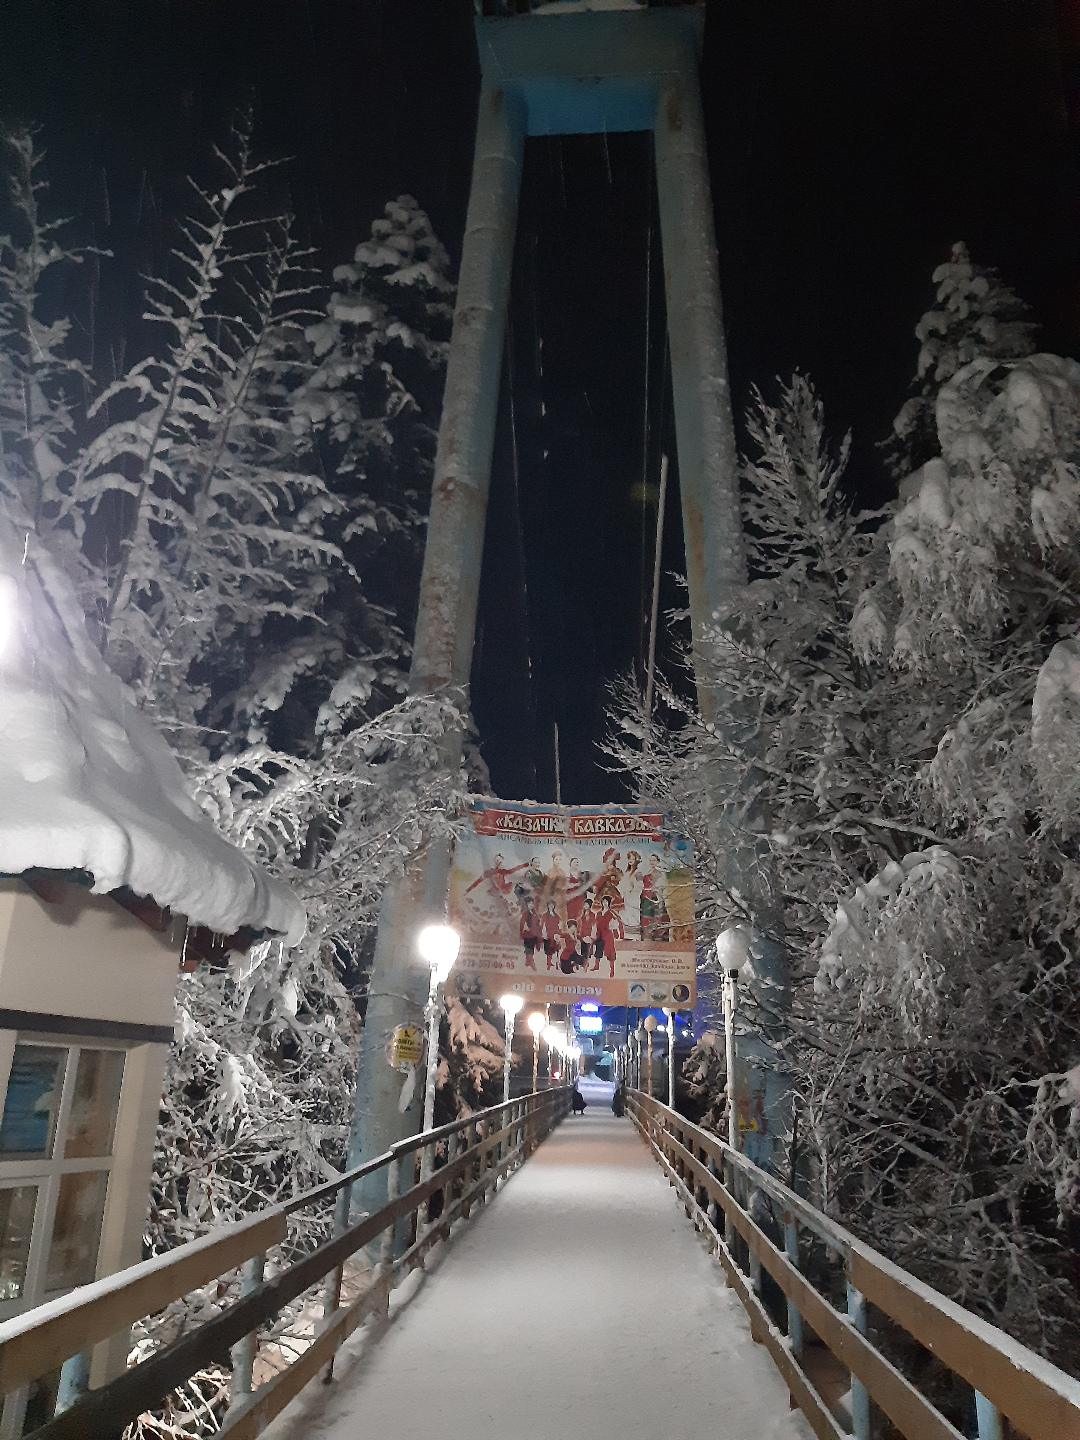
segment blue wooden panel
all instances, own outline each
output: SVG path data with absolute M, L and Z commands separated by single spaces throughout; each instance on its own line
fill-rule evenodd
M 517 81 L 513 86 L 527 104 L 529 136 L 546 135 L 652 130 L 654 121 L 656 86 L 650 76 L 637 79 L 567 79 L 553 78 Z

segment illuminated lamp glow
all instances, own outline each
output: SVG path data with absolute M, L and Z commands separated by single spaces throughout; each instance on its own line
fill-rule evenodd
M 456 931 L 445 925 L 431 925 L 423 929 L 418 936 L 417 947 L 421 956 L 431 968 L 439 984 L 445 982 L 456 960 L 460 945 L 460 937 Z

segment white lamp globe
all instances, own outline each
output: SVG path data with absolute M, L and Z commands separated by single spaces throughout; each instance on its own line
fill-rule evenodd
M 656 1030 L 658 1023 L 655 1016 L 650 1013 L 644 1020 L 644 1027 L 650 1034 Z
M 508 1017 L 515 1016 L 523 1007 L 524 1001 L 522 996 L 512 993 L 507 993 L 500 997 L 499 1003 L 504 1012 Z
M 547 1025 L 543 1032 L 543 1039 L 549 1048 L 560 1048 L 562 1037 L 559 1031 L 553 1025 Z
M 460 937 L 454 929 L 445 925 L 431 925 L 423 929 L 418 936 L 417 944 L 420 955 L 431 968 L 437 981 L 441 983 L 445 982 L 456 960 L 460 946 Z
M 546 1023 L 545 1017 L 543 1013 L 539 1011 L 533 1011 L 527 1018 L 527 1025 L 534 1037 L 538 1037 L 540 1033 L 544 1028 Z
M 716 951 L 719 964 L 723 973 L 731 974 L 742 969 L 749 959 L 749 950 L 750 934 L 748 928 L 742 925 L 735 925 L 722 932 L 716 939 Z

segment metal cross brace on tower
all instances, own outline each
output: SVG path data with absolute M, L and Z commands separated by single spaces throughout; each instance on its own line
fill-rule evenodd
M 709 175 L 698 75 L 704 6 L 694 3 L 598 10 L 564 4 L 517 14 L 480 15 L 475 24 L 482 75 L 470 196 L 438 445 L 410 683 L 412 692 L 468 691 L 501 365 L 525 136 L 647 130 L 653 135 L 665 281 L 678 466 L 690 609 L 695 636 L 747 583 Z M 419 1127 L 420 1106 L 399 1113 L 400 1076 L 386 1063 L 384 1048 L 392 1029 L 421 1015 L 429 979 L 414 946 L 421 925 L 444 915 L 450 860 L 446 846 L 432 843 L 384 897 L 359 1060 L 357 1102 L 348 1163 L 355 1166 Z M 733 871 L 725 880 L 738 890 L 739 856 L 718 816 L 717 843 Z M 711 688 L 699 682 L 699 704 L 707 720 L 717 713 Z M 457 764 L 461 741 L 448 746 L 446 763 Z M 374 1193 L 357 1199 L 368 1210 L 382 1202 Z M 766 967 L 781 963 L 763 952 Z

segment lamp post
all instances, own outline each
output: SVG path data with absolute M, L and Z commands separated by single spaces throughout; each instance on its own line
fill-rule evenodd
M 504 1012 L 505 1022 L 505 1035 L 503 1081 L 503 1101 L 508 1103 L 510 1096 L 510 1080 L 511 1054 L 515 1020 L 516 1016 L 523 1007 L 524 1002 L 522 997 L 511 992 L 500 997 L 500 1005 Z
M 648 1048 L 647 1065 L 647 1088 L 649 1097 L 653 1099 L 653 1078 L 652 1074 L 653 1064 L 653 1033 L 657 1028 L 657 1021 L 655 1015 L 649 1014 L 644 1021 L 644 1028 L 647 1033 Z
M 556 1051 L 561 1047 L 561 1036 L 554 1025 L 548 1024 L 542 1032 L 544 1041 L 548 1048 L 548 1077 L 550 1083 L 554 1078 L 554 1069 L 553 1058 Z
M 538 1086 L 538 1064 L 540 1035 L 545 1026 L 546 1022 L 544 1014 L 539 1011 L 533 1011 L 526 1020 L 533 1037 L 532 1093 L 536 1095 Z
M 427 1131 L 433 1129 L 435 1093 L 438 1061 L 439 1022 L 441 1011 L 441 990 L 453 967 L 460 947 L 460 935 L 447 925 L 431 925 L 422 930 L 417 941 L 418 952 L 430 967 L 429 992 L 426 1010 L 427 1036 L 427 1051 L 423 1130 Z
M 634 1087 L 640 1090 L 642 1079 L 642 1047 L 646 1036 L 646 1032 L 643 1025 L 639 1024 L 634 1032 L 634 1036 L 636 1040 L 636 1053 L 634 1059 Z
M 671 1109 L 675 1109 L 675 1063 L 674 1054 L 675 1032 L 675 1011 L 666 1007 L 665 1012 L 668 1018 L 667 1028 L 668 1038 L 668 1104 Z
M 749 953 L 749 939 L 743 927 L 734 926 L 721 933 L 716 942 L 717 955 L 723 977 L 723 1004 L 725 1027 L 728 1117 L 728 1142 L 732 1149 L 739 1149 L 739 1135 L 737 1119 L 735 1014 L 738 1000 L 738 980 L 742 965 L 746 963 Z

